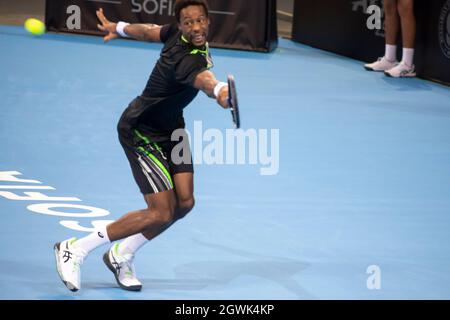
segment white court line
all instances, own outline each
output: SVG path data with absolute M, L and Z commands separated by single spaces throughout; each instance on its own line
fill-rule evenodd
M 37 190 L 55 190 L 55 188 L 48 186 L 27 186 L 9 185 L 0 185 L 0 189 L 18 189 Z

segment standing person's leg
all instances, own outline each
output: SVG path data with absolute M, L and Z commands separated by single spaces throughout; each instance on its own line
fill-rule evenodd
M 398 0 L 398 11 L 400 16 L 401 22 L 402 35 L 403 51 L 403 61 L 409 66 L 413 66 L 416 31 L 416 22 L 414 14 L 414 0 Z
M 387 76 L 399 78 L 400 77 L 416 77 L 415 68 L 413 63 L 414 59 L 414 46 L 416 30 L 416 24 L 414 14 L 414 0 L 398 0 L 397 7 L 399 13 L 401 24 L 402 32 L 403 52 L 402 61 L 395 67 L 391 69 L 384 71 Z
M 385 27 L 385 37 L 386 41 L 385 56 L 389 61 L 396 61 L 397 42 L 399 29 L 399 16 L 397 10 L 397 0 L 384 0 Z
M 397 39 L 399 28 L 399 18 L 397 10 L 397 0 L 384 0 L 383 5 L 384 9 L 385 23 L 385 52 L 384 56 L 377 61 L 373 63 L 367 64 L 364 66 L 366 70 L 373 71 L 385 71 L 390 69 L 394 67 L 398 64 L 396 56 L 397 46 Z

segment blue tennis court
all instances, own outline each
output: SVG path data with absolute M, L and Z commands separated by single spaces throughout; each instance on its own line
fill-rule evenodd
M 0 97 L 0 210 L 2 217 L 0 237 L 0 299 L 143 299 L 147 300 L 252 299 L 450 299 L 450 88 L 419 79 L 390 79 L 381 74 L 365 72 L 360 62 L 281 39 L 277 50 L 271 54 L 213 49 L 216 76 L 225 80 L 228 73 L 234 73 L 238 85 L 243 129 L 258 133 L 258 144 L 269 140 L 266 156 L 272 156 L 269 164 L 260 154 L 256 162 L 209 164 L 205 156 L 210 141 L 203 135 L 203 143 L 192 151 L 203 160 L 195 165 L 196 206 L 191 214 L 143 248 L 136 257 L 136 268 L 144 287 L 140 294 L 120 290 L 101 258 L 107 246 L 95 250 L 82 266 L 82 290 L 74 294 L 67 290 L 57 275 L 52 244 L 73 236 L 84 236 L 95 224 L 117 219 L 127 212 L 145 207 L 117 138 L 116 123 L 127 104 L 142 91 L 162 45 L 120 40 L 104 45 L 101 38 L 77 35 L 55 34 L 33 37 L 18 27 L 0 26 Z M 201 93 L 185 112 L 187 129 L 193 134 L 212 132 L 225 139 L 227 130 L 232 128 L 231 115 Z M 262 175 L 262 169 L 270 167 L 270 175 Z

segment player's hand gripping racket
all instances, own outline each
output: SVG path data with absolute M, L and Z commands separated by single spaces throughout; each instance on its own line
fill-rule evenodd
M 233 76 L 229 74 L 228 79 L 228 86 L 229 90 L 228 103 L 230 108 L 235 129 L 239 129 L 240 127 L 240 123 L 239 108 L 237 94 L 235 81 Z

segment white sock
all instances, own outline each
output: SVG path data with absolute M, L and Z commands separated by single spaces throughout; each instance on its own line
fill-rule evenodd
M 414 55 L 414 51 L 416 51 L 412 48 L 403 48 L 403 55 L 402 60 L 407 66 L 411 66 L 413 65 Z
M 76 240 L 75 245 L 79 247 L 87 253 L 104 244 L 109 243 L 111 242 L 109 238 L 107 233 L 106 226 L 102 226 L 102 227 L 97 228 L 94 232 L 87 236 Z
M 134 255 L 137 250 L 149 241 L 142 233 L 139 233 L 128 237 L 121 242 L 120 243 L 118 249 L 118 253 L 121 255 L 128 254 L 132 254 Z
M 397 60 L 396 57 L 397 47 L 396 45 L 392 45 L 386 44 L 385 51 L 385 56 L 388 61 L 393 62 Z

